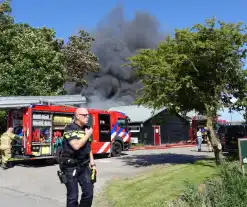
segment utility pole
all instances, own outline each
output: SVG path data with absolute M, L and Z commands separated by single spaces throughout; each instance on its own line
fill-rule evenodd
M 230 125 L 232 125 L 232 111 L 230 107 L 229 111 L 230 115 Z

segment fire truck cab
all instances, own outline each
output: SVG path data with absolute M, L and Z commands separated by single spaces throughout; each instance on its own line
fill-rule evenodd
M 25 159 L 52 159 L 57 158 L 62 148 L 62 143 L 63 133 L 65 126 L 73 121 L 73 118 L 76 107 L 60 105 L 54 105 L 36 104 L 25 107 L 10 109 L 8 113 L 8 127 L 12 126 L 14 129 L 14 133 L 19 137 L 12 142 L 12 160 Z M 123 151 L 129 149 L 130 139 L 130 134 L 128 130 L 128 117 L 124 114 L 119 112 L 94 109 L 89 109 L 89 126 L 93 127 L 93 132 L 91 145 L 93 154 L 103 154 L 108 156 L 120 156 Z

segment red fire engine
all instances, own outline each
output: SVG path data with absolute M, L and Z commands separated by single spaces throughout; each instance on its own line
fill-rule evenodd
M 36 104 L 34 105 L 27 106 L 16 109 L 10 109 L 8 113 L 8 127 L 13 126 L 15 132 L 20 138 L 19 140 L 15 140 L 12 144 L 12 160 L 19 159 L 47 159 L 56 158 L 62 147 L 62 138 L 64 127 L 72 121 L 76 107 L 61 105 L 54 105 Z M 128 150 L 130 142 L 130 134 L 128 130 L 128 117 L 124 114 L 119 112 L 94 109 L 89 109 L 89 125 L 93 127 L 92 144 L 92 150 L 93 154 L 104 154 L 110 156 L 120 156 L 123 150 Z
M 199 128 L 206 127 L 207 122 L 206 117 L 202 116 L 194 116 L 193 118 L 192 116 L 192 121 L 190 129 L 190 142 L 194 142 L 196 141 L 196 137 L 197 129 Z M 216 123 L 218 126 L 223 125 L 228 125 L 228 122 L 226 120 L 216 119 Z

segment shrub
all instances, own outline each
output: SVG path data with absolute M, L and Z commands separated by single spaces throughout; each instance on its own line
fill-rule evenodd
M 220 176 L 208 180 L 204 183 L 199 186 L 192 185 L 191 183 L 186 183 L 187 187 L 185 192 L 183 194 L 178 200 L 172 202 L 167 206 L 173 207 L 171 206 L 182 207 L 231 207 L 235 206 L 242 207 L 247 207 L 247 176 L 243 176 L 242 172 L 239 170 L 239 166 L 238 162 L 232 162 L 223 164 L 220 168 Z
M 0 110 L 0 135 L 6 131 L 7 127 L 7 112 L 5 111 Z

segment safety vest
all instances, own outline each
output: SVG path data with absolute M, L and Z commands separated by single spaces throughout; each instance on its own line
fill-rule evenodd
M 70 142 L 74 139 L 80 139 L 84 138 L 85 134 L 85 129 L 81 127 L 74 123 L 70 123 L 72 124 L 67 125 L 64 130 L 62 145 L 62 150 L 61 154 L 59 158 L 60 162 L 60 167 L 64 168 L 82 166 L 82 165 L 86 165 L 90 162 L 90 158 L 89 154 L 91 150 L 91 146 L 90 141 L 87 141 L 83 147 L 82 147 L 78 150 L 74 150 L 70 144 Z

